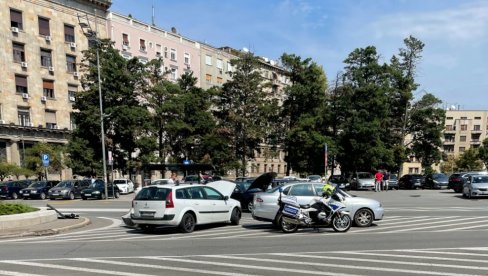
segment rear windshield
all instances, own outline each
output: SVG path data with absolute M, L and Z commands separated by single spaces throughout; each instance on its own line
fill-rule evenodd
M 146 187 L 148 188 L 144 188 L 136 195 L 135 200 L 166 200 L 167 196 L 171 191 L 171 189 L 154 187 Z
M 433 177 L 433 179 L 438 180 L 445 181 L 449 180 L 448 179 L 447 175 L 443 174 L 434 174 Z
M 373 178 L 371 174 L 369 173 L 358 173 L 358 178 L 363 179 Z

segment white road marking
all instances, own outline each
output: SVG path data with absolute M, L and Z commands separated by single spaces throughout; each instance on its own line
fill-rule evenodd
M 463 261 L 461 262 L 487 263 L 486 259 L 480 260 L 471 259 L 449 258 L 443 257 L 429 256 L 428 259 L 431 260 L 451 261 L 456 262 Z M 397 254 L 384 254 L 375 252 L 373 256 L 380 256 L 396 258 L 417 259 L 425 260 L 425 256 L 421 256 L 417 255 L 415 256 L 411 255 Z M 348 252 L 344 251 L 339 254 L 354 255 L 363 255 L 366 253 L 362 252 Z
M 0 270 L 0 275 L 15 276 L 46 276 L 44 275 L 39 274 L 35 274 L 20 272 L 16 272 L 10 271 Z
M 441 251 L 425 250 L 419 249 L 421 250 L 402 250 L 402 252 L 424 253 L 429 254 L 434 254 L 453 255 L 460 255 L 474 257 L 472 256 L 483 257 L 488 257 L 488 254 L 484 254 L 465 252 L 466 253 L 460 252 L 445 252 Z
M 408 231 L 412 231 L 419 230 L 436 228 L 443 227 L 448 227 L 458 225 L 464 225 L 468 223 L 479 223 L 479 218 L 481 217 L 476 217 L 472 218 L 461 218 L 450 220 L 445 221 L 441 222 L 444 223 L 454 221 L 463 221 L 465 222 L 457 223 L 447 224 L 430 226 L 420 227 L 404 229 L 391 231 L 381 232 L 382 233 L 388 233 L 395 232 L 395 233 Z M 467 222 L 465 221 L 468 220 L 472 220 L 474 219 L 477 221 Z M 420 225 L 421 224 L 417 224 L 413 226 Z

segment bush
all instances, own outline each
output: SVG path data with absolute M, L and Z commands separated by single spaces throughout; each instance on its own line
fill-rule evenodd
M 23 204 L 9 203 L 0 203 L 0 215 L 8 215 L 25 213 L 32 212 L 40 210 L 39 209 Z

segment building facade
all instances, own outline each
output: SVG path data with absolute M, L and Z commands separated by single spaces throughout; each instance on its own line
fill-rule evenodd
M 88 48 L 88 42 L 79 24 L 79 15 L 84 15 L 94 23 L 105 27 L 106 10 L 111 6 L 111 0 L 82 0 L 74 1 L 52 0 L 13 0 L 9 1 L 0 1 L 0 46 L 1 52 L 0 69 L 4 76 L 0 79 L 0 140 L 0 158 L 5 161 L 23 166 L 26 149 L 39 142 L 58 144 L 67 144 L 67 136 L 73 127 L 72 114 L 72 103 L 76 100 L 75 96 L 80 87 L 79 63 L 81 62 L 82 51 Z M 99 36 L 106 37 L 105 28 L 101 28 Z

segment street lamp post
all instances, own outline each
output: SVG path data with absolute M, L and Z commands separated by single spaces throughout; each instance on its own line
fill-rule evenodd
M 82 29 L 84 34 L 88 39 L 90 41 L 94 41 L 96 45 L 97 70 L 98 80 L 99 103 L 100 113 L 101 138 L 102 149 L 103 175 L 104 182 L 105 198 L 108 198 L 107 181 L 106 156 L 105 149 L 105 141 L 104 118 L 103 110 L 102 91 L 101 87 L 100 64 L 99 52 L 100 46 L 100 41 L 98 37 L 98 25 L 95 21 L 96 27 L 96 31 L 93 31 L 89 23 L 88 15 L 78 15 L 79 24 Z M 97 20 L 96 17 L 96 9 L 95 12 L 95 20 Z

